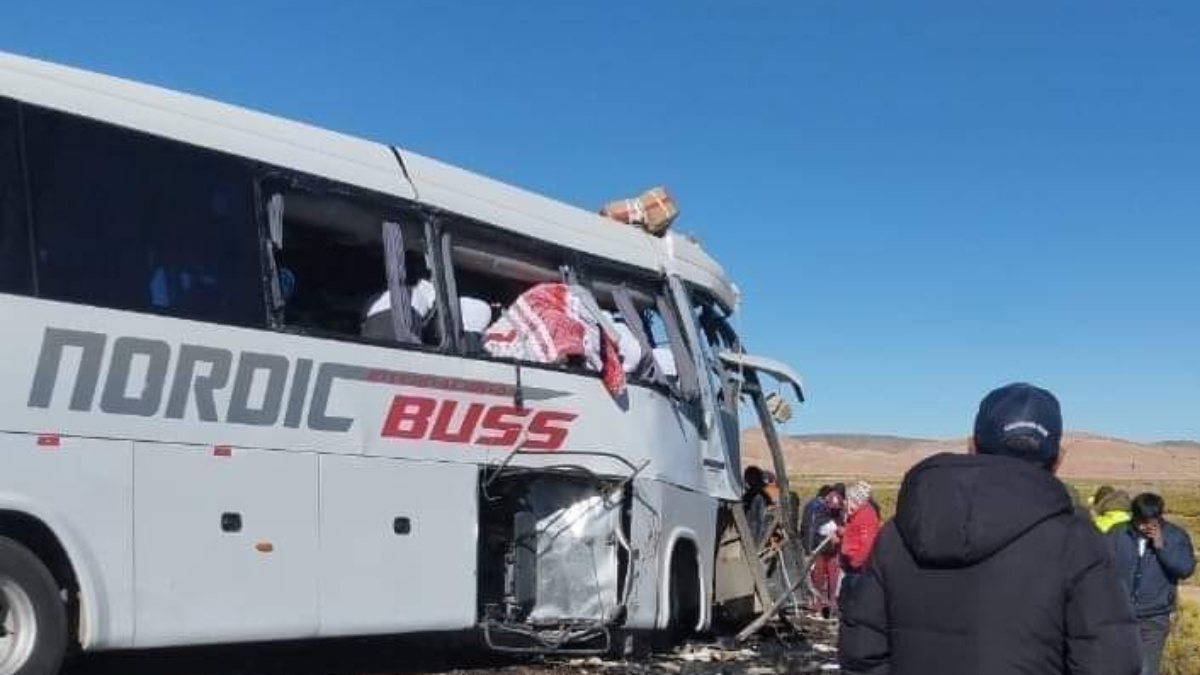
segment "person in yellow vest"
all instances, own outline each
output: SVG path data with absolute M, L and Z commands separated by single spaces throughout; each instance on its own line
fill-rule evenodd
M 1114 489 L 1108 486 L 1103 486 L 1093 498 L 1092 511 L 1093 522 L 1102 533 L 1107 533 L 1114 528 L 1131 520 L 1131 499 L 1125 491 Z M 1107 492 L 1103 489 L 1107 487 Z
M 1093 507 L 1106 496 L 1116 490 L 1112 486 L 1107 484 L 1101 486 L 1095 491 L 1094 495 L 1088 498 L 1087 504 L 1089 509 Z

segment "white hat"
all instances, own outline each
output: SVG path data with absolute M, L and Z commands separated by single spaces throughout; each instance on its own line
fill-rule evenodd
M 870 484 L 863 481 L 859 481 L 846 488 L 846 504 L 852 511 L 868 503 L 870 499 L 872 490 Z

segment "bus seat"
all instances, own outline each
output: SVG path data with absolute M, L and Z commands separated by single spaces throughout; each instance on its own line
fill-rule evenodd
M 642 360 L 643 352 L 640 344 L 630 328 L 620 320 L 616 320 L 614 326 L 618 339 L 618 350 L 621 356 L 623 369 L 627 373 L 632 373 L 637 370 Z
M 492 308 L 485 300 L 465 296 L 460 298 L 460 307 L 464 332 L 477 333 L 483 333 L 492 322 Z
M 395 341 L 397 338 L 392 320 L 391 295 L 386 289 L 371 300 L 365 313 L 361 326 L 361 335 L 369 338 Z M 432 283 L 426 279 L 422 279 L 410 287 L 410 302 L 414 318 L 413 325 L 418 327 L 423 325 L 436 304 L 436 291 Z
M 459 299 L 465 345 L 468 354 L 480 354 L 484 353 L 482 337 L 484 332 L 492 322 L 492 308 L 486 301 L 476 298 L 463 296 Z
M 666 346 L 660 346 L 653 349 L 653 355 L 661 371 L 668 377 L 678 377 L 678 372 L 673 353 L 670 347 Z

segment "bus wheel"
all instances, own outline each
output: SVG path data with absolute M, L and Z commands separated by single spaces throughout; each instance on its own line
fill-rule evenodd
M 51 574 L 38 558 L 26 548 L 12 539 L 0 537 L 0 675 L 53 675 L 58 672 L 66 649 L 67 637 L 67 612 L 58 587 Z

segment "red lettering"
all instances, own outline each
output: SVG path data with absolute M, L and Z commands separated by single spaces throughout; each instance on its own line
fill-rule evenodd
M 540 411 L 532 419 L 528 428 L 530 439 L 524 445 L 525 449 L 553 451 L 560 450 L 570 432 L 566 426 L 578 416 L 573 413 L 554 411 Z M 541 436 L 541 439 L 533 439 L 534 434 Z
M 399 395 L 394 397 L 383 427 L 382 436 L 409 439 L 418 439 L 424 437 L 429 427 L 429 418 L 437 405 L 437 401 L 429 398 Z
M 414 440 L 425 439 L 436 442 L 466 444 L 471 443 L 482 446 L 513 447 L 520 441 L 523 430 L 528 433 L 523 447 L 530 450 L 553 451 L 561 449 L 568 438 L 571 422 L 577 418 L 578 414 L 561 411 L 537 411 L 505 405 L 491 406 L 481 403 L 467 403 L 406 395 L 396 395 L 393 399 L 385 420 L 381 435 L 385 437 Z M 460 405 L 466 405 L 465 410 L 459 413 Z
M 513 446 L 517 441 L 523 428 L 523 419 L 532 411 L 511 406 L 496 406 L 489 409 L 482 422 L 482 432 L 479 437 L 474 440 L 475 444 L 490 446 Z M 500 435 L 487 435 L 487 432 L 494 432 Z M 517 419 L 509 421 L 508 417 Z
M 470 403 L 457 430 L 451 432 L 450 427 L 458 403 L 451 400 L 446 400 L 441 403 L 430 437 L 433 441 L 456 443 L 469 443 L 481 416 L 484 412 L 485 406 L 479 403 Z

